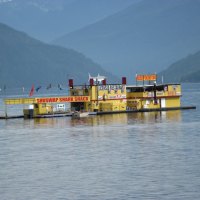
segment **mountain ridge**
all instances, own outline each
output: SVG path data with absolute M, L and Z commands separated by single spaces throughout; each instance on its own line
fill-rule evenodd
M 50 45 L 30 37 L 25 33 L 17 31 L 13 29 L 6 25 L 0 23 L 0 85 L 31 85 L 36 82 L 39 84 L 57 83 L 61 82 L 67 84 L 67 78 L 73 77 L 77 84 L 82 84 L 87 82 L 88 76 L 88 71 L 92 74 L 96 74 L 98 73 L 103 74 L 111 79 L 110 81 L 114 81 L 119 80 L 113 76 L 109 73 L 102 69 L 101 66 L 82 54 L 71 49 L 67 49 L 56 45 Z
M 58 0 L 54 1 L 50 0 L 15 0 L 5 3 L 0 3 L 0 22 L 5 23 L 13 27 L 18 30 L 21 30 L 36 38 L 46 42 L 48 42 L 64 34 L 80 28 L 97 21 L 109 15 L 118 11 L 131 4 L 141 0 L 83 0 Z
M 197 52 L 189 55 L 177 61 L 164 70 L 159 73 L 159 77 L 164 77 L 164 81 L 167 82 L 200 82 L 200 51 Z
M 130 78 L 129 74 L 134 74 L 138 72 L 146 73 L 159 72 L 177 60 L 191 53 L 193 53 L 199 50 L 200 42 L 200 28 L 198 25 L 200 18 L 200 1 L 198 0 L 193 1 L 187 0 L 171 0 L 167 1 L 163 0 L 145 0 L 130 6 L 122 11 L 96 23 L 83 28 L 78 31 L 70 33 L 55 41 L 54 43 L 78 50 L 86 55 L 88 55 L 99 63 L 105 68 L 111 71 L 114 71 L 115 75 L 119 75 L 126 71 L 126 75 Z

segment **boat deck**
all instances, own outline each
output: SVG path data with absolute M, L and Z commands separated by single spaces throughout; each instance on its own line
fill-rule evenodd
M 111 111 L 97 112 L 97 115 L 109 114 L 122 113 L 131 113 L 146 112 L 152 112 L 159 111 L 159 112 L 163 111 L 178 110 L 183 110 L 196 109 L 196 106 L 181 106 L 183 107 L 178 107 L 162 108 L 154 108 L 148 109 L 148 108 L 136 110 L 132 110 L 118 111 Z

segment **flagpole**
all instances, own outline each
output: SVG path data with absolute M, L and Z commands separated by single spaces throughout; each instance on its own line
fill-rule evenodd
M 22 95 L 24 97 L 24 92 L 25 92 L 25 89 L 24 86 L 22 87 Z M 25 105 L 24 102 L 23 102 L 23 110 L 25 109 Z M 23 100 L 23 101 L 25 101 Z
M 6 85 L 4 85 L 4 96 L 6 99 Z
M 8 116 L 7 111 L 7 104 L 5 103 L 6 95 L 7 95 L 6 92 L 6 86 L 5 84 L 3 89 L 4 91 L 4 97 L 5 111 L 5 118 L 6 120 Z
M 9 118 L 8 117 L 7 112 L 7 105 L 4 100 L 5 108 L 5 119 Z

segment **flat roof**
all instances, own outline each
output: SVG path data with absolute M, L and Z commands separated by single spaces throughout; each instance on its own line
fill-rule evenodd
M 151 84 L 153 85 L 126 85 L 126 88 L 134 88 L 132 87 L 137 88 L 141 88 L 148 87 L 152 87 L 155 85 Z M 165 84 L 156 84 L 156 86 L 161 86 L 174 85 L 181 85 L 178 83 L 169 83 L 171 84 L 167 83 Z

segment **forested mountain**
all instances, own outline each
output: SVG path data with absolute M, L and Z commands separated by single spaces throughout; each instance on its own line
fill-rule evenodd
M 50 41 L 62 35 L 80 28 L 95 22 L 124 8 L 140 0 L 10 0 L 8 1 L 4 0 L 0 0 L 0 22 L 4 23 L 18 30 L 24 31 L 35 38 L 39 39 L 43 41 Z
M 74 78 L 76 84 L 81 83 L 87 83 L 88 77 L 88 72 L 95 76 L 98 73 L 109 77 L 111 81 L 116 80 L 113 76 L 103 70 L 99 65 L 95 63 L 90 59 L 86 57 L 82 54 L 70 49 L 65 48 L 46 44 L 30 37 L 26 34 L 15 30 L 5 25 L 0 23 L 0 86 L 5 85 L 14 87 L 15 86 L 20 86 L 36 84 L 63 83 L 67 85 L 68 78 Z
M 164 81 L 165 82 L 200 82 L 200 51 L 197 52 L 197 53 L 190 55 L 178 61 L 173 64 L 168 68 L 160 73 L 159 72 L 159 77 L 162 77 L 163 75 Z
M 130 6 L 122 11 L 96 23 L 90 25 L 84 28 L 66 35 L 56 40 L 55 43 L 67 47 L 73 48 L 89 56 L 107 69 L 118 75 L 126 73 L 129 78 L 133 79 L 135 73 L 150 72 L 158 72 L 164 69 L 175 61 L 199 50 L 200 44 L 200 28 L 199 24 L 200 18 L 200 0 L 144 0 Z
M 59 44 L 69 49 L 48 45 L 32 38 L 21 32 L 15 31 L 1 24 L 0 41 L 0 70 L 1 82 L 12 73 L 8 70 L 12 68 L 12 72 L 26 74 L 23 77 L 26 83 L 34 82 L 25 76 L 30 76 L 30 72 L 37 74 L 38 66 L 43 74 L 43 81 L 51 79 L 50 74 L 57 74 L 64 69 L 67 74 L 74 74 L 75 76 L 80 72 L 79 67 L 87 66 L 93 69 L 87 68 L 84 79 L 91 70 L 105 74 L 101 68 L 84 55 L 101 64 L 103 68 L 119 76 L 128 76 L 128 82 L 133 82 L 135 73 L 152 73 L 161 71 L 179 59 L 198 51 L 200 46 L 200 28 L 199 24 L 200 18 L 200 0 L 96 0 L 58 0 L 54 1 L 48 0 L 0 0 L 0 20 L 12 25 L 20 30 L 25 31 L 34 36 L 46 40 L 73 30 L 80 28 L 79 30 L 67 34 L 55 40 L 54 44 Z M 198 73 L 189 70 L 189 74 L 182 75 L 179 80 L 185 81 L 193 79 L 198 79 Z M 72 48 L 85 54 L 78 53 L 68 48 Z M 74 66 L 69 70 L 68 66 Z M 20 82 L 20 78 L 14 81 Z M 71 65 L 72 61 L 77 64 Z M 5 66 L 9 66 L 7 70 Z

